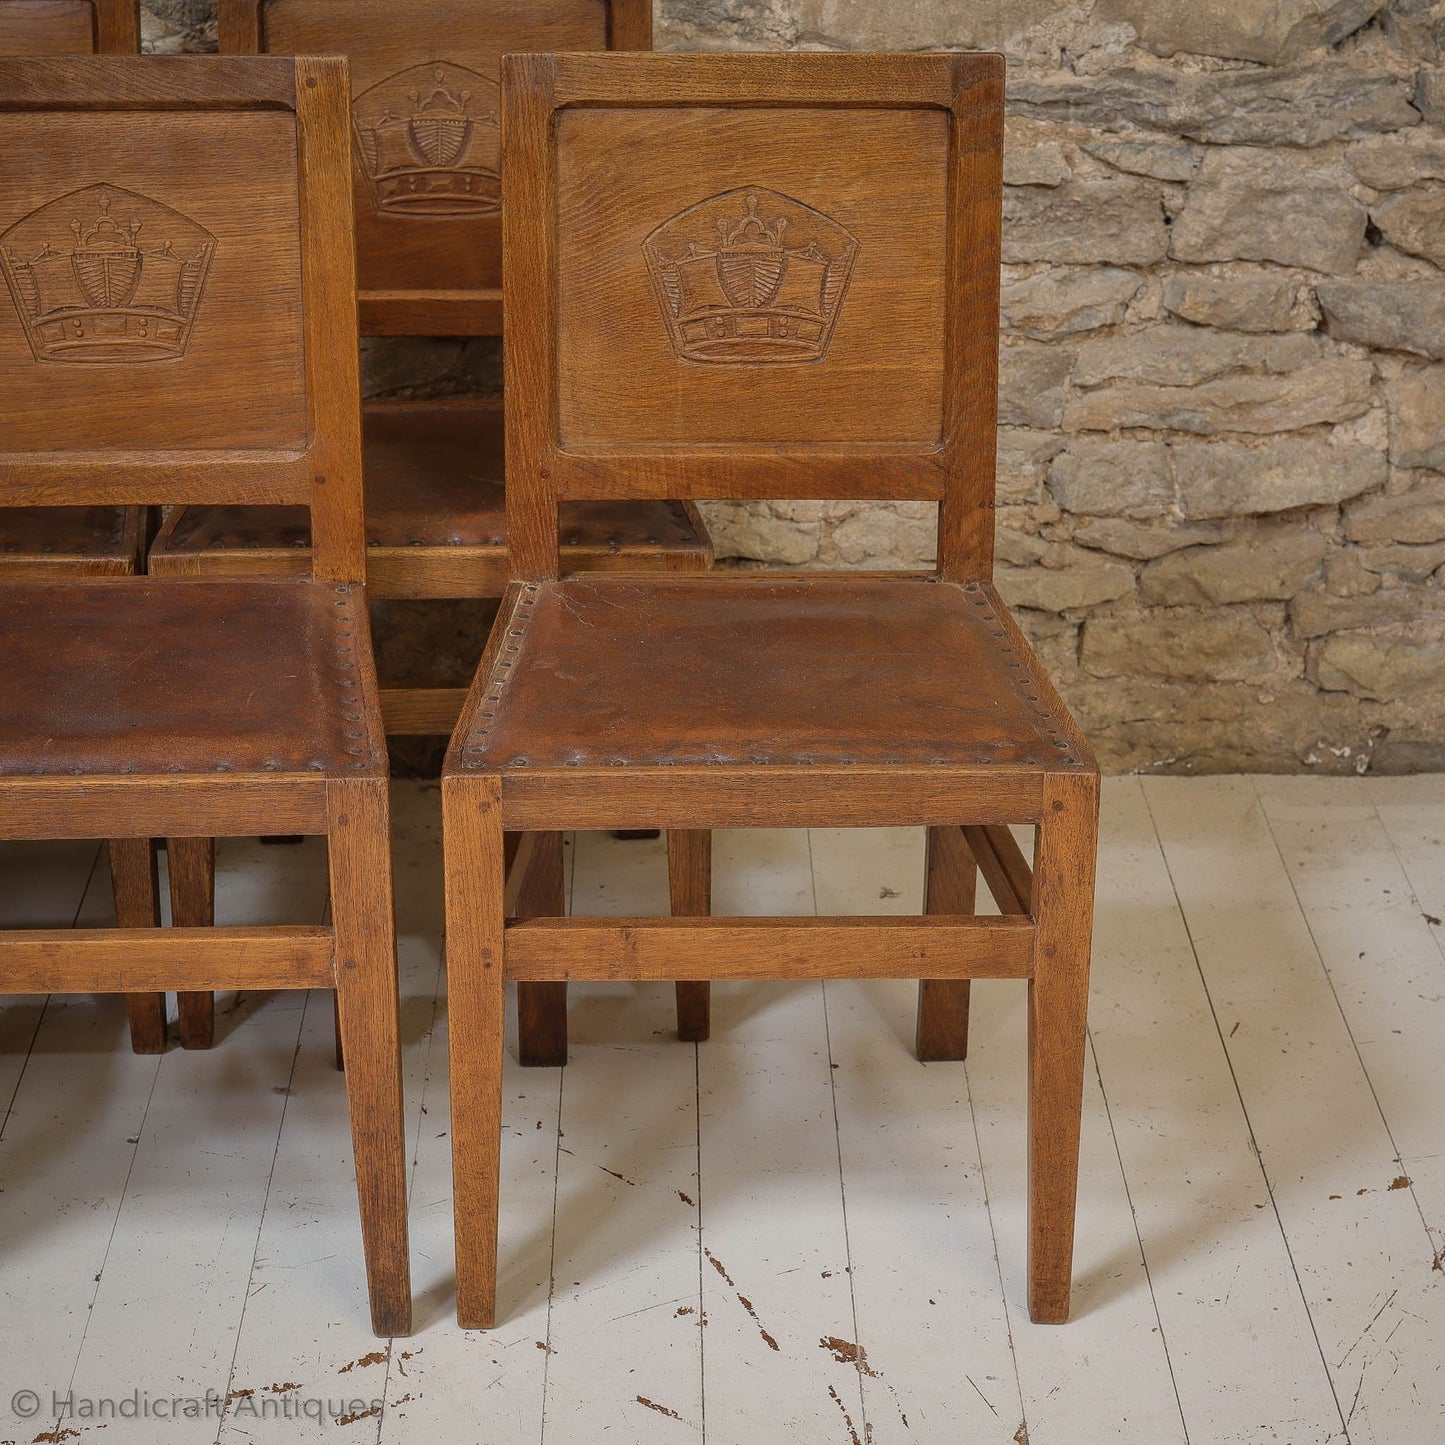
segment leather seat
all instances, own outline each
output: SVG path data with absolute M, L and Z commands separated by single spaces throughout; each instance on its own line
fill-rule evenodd
M 376 706 L 353 643 L 360 588 L 308 580 L 260 582 L 133 579 L 0 584 L 0 722 L 0 776 L 235 773 L 353 775 L 385 767 L 384 739 L 370 721 Z
M 507 568 L 501 408 L 497 402 L 373 403 L 364 413 L 368 593 L 379 598 L 499 596 L 505 587 Z M 210 575 L 305 574 L 310 568 L 308 519 L 305 507 L 190 507 L 174 512 L 152 548 L 152 571 Z M 677 501 L 601 502 L 564 503 L 560 515 L 564 565 L 571 569 L 618 567 L 705 569 L 712 559 L 706 535 L 692 507 Z
M 53 577 L 130 575 L 139 570 L 142 544 L 142 511 L 138 508 L 65 506 L 10 509 L 0 512 L 0 581 Z
M 674 764 L 817 765 L 956 765 L 1039 770 L 1078 765 L 1067 724 L 989 584 L 836 575 L 821 577 L 576 578 L 531 586 L 530 604 L 516 608 L 461 756 L 466 766 L 501 771 Z

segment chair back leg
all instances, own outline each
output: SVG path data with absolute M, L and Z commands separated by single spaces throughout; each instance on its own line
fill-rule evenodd
M 706 829 L 668 832 L 668 854 L 670 905 L 672 916 L 708 916 L 711 911 L 711 879 L 712 835 Z M 705 981 L 678 981 L 675 986 L 679 1039 L 690 1042 L 706 1041 L 710 1035 L 710 984 Z
M 159 882 L 155 843 L 148 838 L 110 840 L 108 848 L 117 926 L 121 928 L 151 928 L 160 926 Z M 132 1048 L 137 1054 L 157 1054 L 165 1051 L 167 1039 L 166 996 L 162 991 L 127 995 L 127 1007 Z
M 932 826 L 927 829 L 927 842 L 924 913 L 957 916 L 976 912 L 977 868 L 961 828 L 954 826 Z M 916 1054 L 922 1062 L 964 1060 L 967 1054 L 970 980 L 921 980 L 919 984 L 916 1038 Z
M 499 786 L 494 778 L 444 778 L 442 786 L 446 920 L 446 949 L 458 1323 L 465 1328 L 489 1328 L 495 1323 L 502 1082 L 505 1010 L 503 939 L 505 920 L 504 843 Z
M 209 927 L 214 925 L 214 893 L 215 847 L 213 838 L 168 838 L 167 845 L 172 922 L 175 927 Z M 214 995 L 208 991 L 178 991 L 177 998 L 180 1043 L 186 1049 L 210 1048 L 214 1041 Z
M 518 1045 L 520 1062 L 527 1067 L 559 1067 L 566 1064 L 568 1055 L 567 983 L 561 981 L 518 985 Z M 518 917 L 561 917 L 566 915 L 566 899 L 563 836 L 560 832 L 536 834 L 532 859 L 518 904 Z

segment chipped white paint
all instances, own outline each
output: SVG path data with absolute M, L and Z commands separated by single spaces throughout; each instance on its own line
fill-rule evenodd
M 487 1441 L 785 1442 L 1084 1445 L 1119 1439 L 1267 1442 L 1357 1441 L 1433 1440 L 1445 1405 L 1445 1273 L 1430 1267 L 1445 1238 L 1445 1166 L 1437 1142 L 1445 963 L 1434 918 L 1445 912 L 1445 779 L 1112 781 L 1106 787 L 1073 1324 L 1030 1326 L 1023 1304 L 1023 988 L 977 984 L 970 1063 L 919 1067 L 911 1057 L 911 984 L 718 985 L 713 1041 L 696 1049 L 676 1043 L 667 986 L 578 988 L 569 1070 L 506 1070 L 501 1295 L 506 1322 L 490 1334 L 458 1332 L 451 1319 L 450 1158 L 435 789 L 397 787 L 397 860 L 417 1335 L 389 1345 L 367 1331 L 342 1079 L 333 1069 L 329 995 L 226 998 L 216 1051 L 132 1057 L 119 1000 L 7 1000 L 0 1012 L 0 1090 L 11 1107 L 0 1142 L 0 1441 L 29 1441 L 58 1422 L 20 1423 L 5 1413 L 14 1389 L 238 1391 L 224 1425 L 108 1426 L 100 1441 Z M 719 834 L 715 884 L 719 912 L 911 912 L 921 901 L 919 833 Z M 0 924 L 105 921 L 108 880 L 91 844 L 0 848 Z M 218 912 L 228 920 L 320 917 L 326 887 L 320 849 L 224 845 Z M 662 846 L 584 835 L 570 849 L 577 911 L 615 913 L 666 905 Z M 242 1400 L 384 1400 L 344 1427 L 240 1414 Z

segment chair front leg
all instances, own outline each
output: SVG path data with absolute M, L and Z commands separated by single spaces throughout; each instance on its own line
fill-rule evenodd
M 1034 974 L 1028 985 L 1028 1290 L 1030 1318 L 1039 1323 L 1066 1323 L 1070 1306 L 1098 820 L 1098 778 L 1093 774 L 1058 774 L 1045 778 L 1043 816 L 1037 830 L 1033 893 L 1035 927 Z
M 211 838 L 169 838 L 167 842 L 172 923 L 177 927 L 210 927 L 214 925 L 215 844 Z M 209 991 L 177 991 L 180 1043 L 187 1049 L 210 1048 L 214 1041 L 214 995 Z
M 527 1067 L 565 1066 L 568 1054 L 567 986 L 564 982 L 522 983 L 517 988 L 519 1061 Z M 518 916 L 524 918 L 565 916 L 566 908 L 563 837 L 561 832 L 536 834 L 531 864 L 518 901 Z
M 371 778 L 328 783 L 328 843 L 337 1000 L 346 1059 L 346 1081 L 373 1326 L 380 1336 L 404 1335 L 410 1332 L 412 1307 L 408 1247 L 404 1128 L 399 1026 L 399 1006 L 387 780 Z
M 711 909 L 711 832 L 706 830 L 669 831 L 667 841 L 671 913 L 674 917 L 709 916 Z M 710 984 L 705 981 L 678 981 L 675 986 L 679 1038 L 689 1042 L 706 1041 L 710 1035 Z
M 443 834 L 446 922 L 446 948 L 458 1323 L 464 1328 L 489 1328 L 495 1323 L 502 1087 L 505 1017 L 504 937 L 506 904 L 500 790 L 496 778 L 443 778 Z
M 930 915 L 972 915 L 976 910 L 977 868 L 960 826 L 932 826 L 927 829 L 925 896 L 924 913 Z M 967 1053 L 970 989 L 969 979 L 952 980 L 921 980 L 919 986 L 915 1051 L 920 1061 L 962 1061 Z
M 108 850 L 117 925 L 121 928 L 154 928 L 160 925 L 159 883 L 155 843 L 149 838 L 110 840 Z M 165 1051 L 167 1030 L 165 993 L 150 992 L 126 995 L 132 1050 L 139 1054 L 157 1054 Z

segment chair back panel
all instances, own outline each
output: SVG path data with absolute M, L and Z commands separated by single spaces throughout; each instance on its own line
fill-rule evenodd
M 332 520 L 316 525 L 335 541 L 360 533 L 359 434 L 344 61 L 183 57 L 0 60 L 0 268 L 5 288 L 0 296 L 0 503 L 292 501 L 308 503 Z
M 942 441 L 943 320 L 949 129 L 948 113 L 934 109 L 770 109 L 741 107 L 571 108 L 558 114 L 558 250 L 559 442 L 565 450 L 855 443 L 937 449 Z
M 259 111 L 243 118 L 217 111 L 145 113 L 77 110 L 50 115 L 43 127 L 23 111 L 0 112 L 0 152 L 9 158 L 0 175 L 0 264 L 10 296 L 0 336 L 0 393 L 7 398 L 6 450 L 23 451 L 303 448 L 307 435 L 295 116 L 283 111 Z
M 611 43 L 650 45 L 650 0 L 413 0 L 259 0 L 228 0 L 221 8 L 220 42 L 222 51 L 345 54 L 351 66 L 352 130 L 358 268 L 364 330 L 496 332 L 500 329 L 500 57 L 510 50 L 604 50 Z
M 994 55 L 671 55 L 647 56 L 513 55 L 505 63 L 506 282 L 509 535 L 519 577 L 555 575 L 555 504 L 561 498 L 885 498 L 941 501 L 941 568 L 946 575 L 987 575 L 991 565 L 1001 192 L 1002 60 Z

